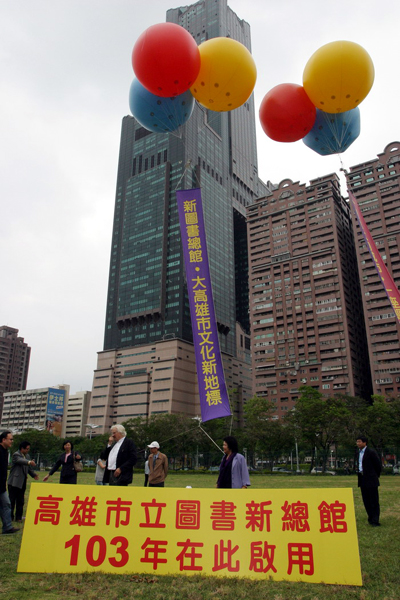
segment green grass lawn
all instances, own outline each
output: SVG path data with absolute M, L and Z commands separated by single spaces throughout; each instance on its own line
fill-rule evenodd
M 265 600 L 400 600 L 400 476 L 385 476 L 381 478 L 380 496 L 382 528 L 371 528 L 368 523 L 355 476 L 304 476 L 298 477 L 284 474 L 264 475 L 251 476 L 253 489 L 272 488 L 353 487 L 364 587 L 337 586 L 317 584 L 266 581 L 198 576 L 182 576 L 114 575 L 98 573 L 72 574 L 24 574 L 16 572 L 21 537 L 19 533 L 12 536 L 0 536 L 0 598 L 11 600 L 57 600 L 64 595 L 68 599 L 102 600 L 132 599 L 139 600 Z M 167 480 L 168 487 L 211 488 L 215 486 L 216 474 L 172 473 Z M 94 484 L 94 473 L 80 473 L 77 480 L 82 484 Z M 137 472 L 134 476 L 134 486 L 142 486 L 144 477 Z M 55 474 L 50 481 L 57 482 L 59 477 Z

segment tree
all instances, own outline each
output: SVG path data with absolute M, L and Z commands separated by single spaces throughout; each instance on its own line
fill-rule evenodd
M 162 415 L 152 415 L 149 419 L 137 418 L 128 420 L 124 424 L 127 430 L 128 435 L 134 439 L 138 449 L 138 456 L 144 458 L 147 451 L 147 447 L 152 441 L 156 441 L 160 444 L 162 451 L 171 457 L 180 456 L 183 464 L 185 463 L 187 454 L 196 452 L 196 445 L 201 439 L 198 432 L 198 423 L 188 416 L 181 414 L 164 414 Z
M 244 408 L 246 423 L 244 434 L 244 440 L 247 447 L 253 455 L 258 454 L 269 458 L 271 470 L 275 461 L 287 451 L 290 451 L 293 441 L 288 428 L 284 421 L 274 419 L 275 405 L 270 401 L 263 397 L 254 396 L 246 404 Z
M 309 445 L 313 460 L 310 467 L 311 470 L 314 460 L 315 450 L 319 451 L 322 461 L 322 467 L 324 471 L 325 469 L 331 446 L 336 443 L 351 416 L 344 399 L 340 397 L 326 398 L 317 390 L 309 386 L 301 386 L 299 389 L 301 395 L 297 401 L 295 408 L 288 417 L 289 422 L 300 434 L 303 440 Z
M 27 429 L 23 433 L 14 435 L 14 440 L 12 450 L 13 453 L 18 449 L 19 445 L 22 441 L 27 441 L 31 444 L 30 455 L 39 464 L 44 461 L 51 463 L 61 454 L 63 439 L 53 435 L 46 430 L 40 431 L 33 429 Z
M 385 447 L 389 446 L 395 443 L 397 435 L 395 418 L 397 405 L 396 403 L 392 404 L 382 396 L 378 395 L 372 395 L 373 404 L 368 406 L 362 422 L 362 431 L 364 431 L 369 441 L 381 455 L 384 451 Z

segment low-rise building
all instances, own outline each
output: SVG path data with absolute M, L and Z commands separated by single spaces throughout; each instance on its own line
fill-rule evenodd
M 70 395 L 67 407 L 66 420 L 65 435 L 66 437 L 85 436 L 87 432 L 88 417 L 88 413 L 91 395 L 91 391 L 81 391 Z
M 137 417 L 148 417 L 152 415 L 167 413 L 174 414 L 185 414 L 192 417 L 201 415 L 193 344 L 174 338 L 143 346 L 102 351 L 98 353 L 98 365 L 95 371 L 88 420 L 92 425 L 101 425 L 93 433 L 99 434 L 108 431 L 111 425 Z M 231 394 L 231 410 L 237 423 L 243 424 L 243 406 L 251 396 L 251 375 L 249 359 L 241 361 L 228 354 L 222 353 L 225 376 L 227 387 Z
M 10 392 L 4 394 L 4 404 L 1 425 L 2 430 L 10 429 L 17 433 L 32 428 L 41 429 L 46 429 L 51 433 L 59 437 L 65 437 L 65 429 L 66 423 L 65 414 L 68 403 L 70 386 L 65 384 L 50 387 L 28 390 L 22 390 Z

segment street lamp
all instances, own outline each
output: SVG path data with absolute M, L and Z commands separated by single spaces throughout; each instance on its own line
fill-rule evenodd
M 295 426 L 295 440 L 296 460 L 296 473 L 298 474 L 302 473 L 301 472 L 299 464 L 299 460 L 298 443 L 297 432 L 298 434 L 298 428 L 299 427 Z M 294 406 L 292 409 L 291 408 L 293 414 L 295 413 L 296 409 Z
M 299 464 L 299 460 L 298 443 L 297 438 L 295 438 L 295 442 L 296 456 L 296 463 L 297 467 L 296 472 L 298 475 L 301 471 L 300 470 Z
M 100 427 L 100 425 L 97 425 L 89 423 L 85 425 L 85 427 L 90 428 L 89 439 L 91 440 L 92 438 L 93 430 L 96 429 Z

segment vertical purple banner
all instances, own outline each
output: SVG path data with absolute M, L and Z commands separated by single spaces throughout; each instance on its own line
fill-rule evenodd
M 231 415 L 228 395 L 226 387 L 219 344 L 212 292 L 205 232 L 201 194 L 201 189 L 177 190 L 177 200 L 188 290 L 199 390 L 202 422 Z

